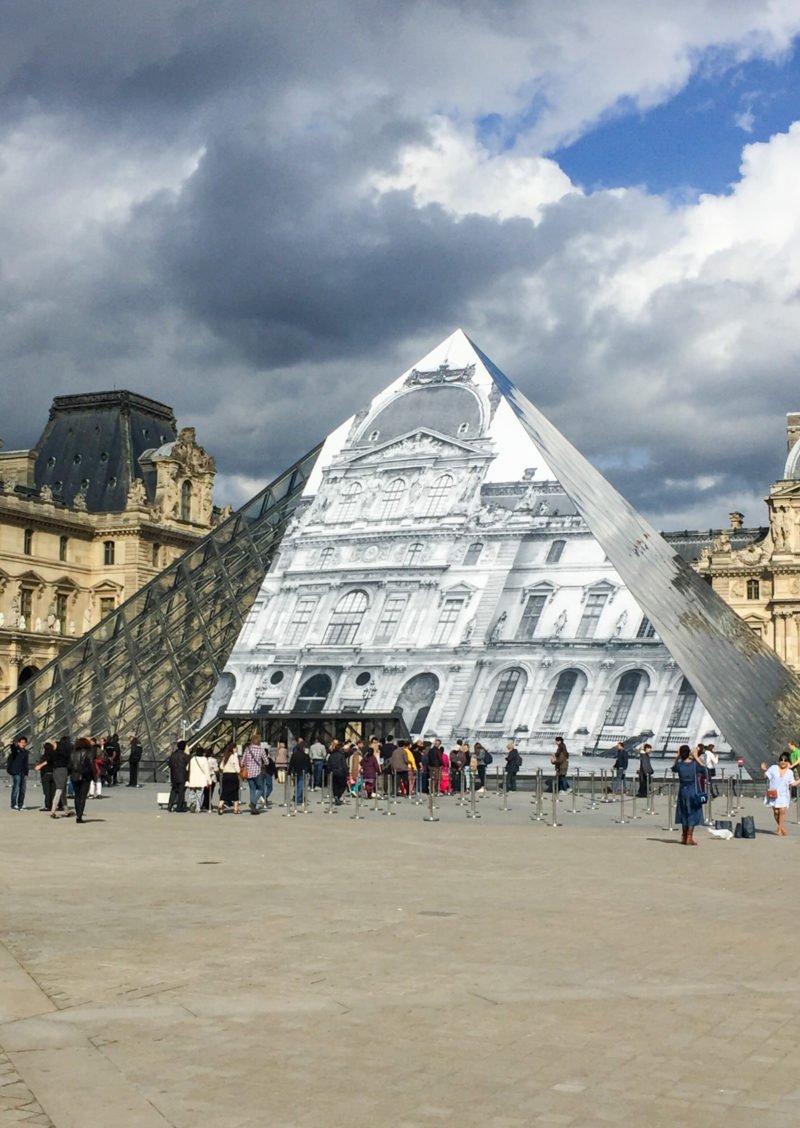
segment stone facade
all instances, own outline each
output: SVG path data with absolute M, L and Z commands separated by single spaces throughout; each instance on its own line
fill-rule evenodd
M 58 398 L 41 441 L 32 451 L 0 451 L 0 699 L 8 694 L 192 545 L 218 518 L 212 503 L 215 462 L 196 442 L 194 428 L 185 428 L 177 434 L 172 408 L 126 391 Z
M 711 582 L 715 590 L 776 652 L 793 669 L 800 670 L 800 413 L 787 416 L 788 451 L 783 478 L 773 484 L 766 499 L 769 525 L 764 528 L 750 530 L 744 544 L 738 543 L 741 539 L 742 514 L 731 513 L 731 528 L 720 531 L 700 554 L 695 564 L 696 570 Z

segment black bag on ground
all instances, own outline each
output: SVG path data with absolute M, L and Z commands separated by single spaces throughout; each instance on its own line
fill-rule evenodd
M 733 831 L 733 824 L 731 820 L 715 820 L 715 829 L 720 830 L 728 830 Z
M 755 839 L 756 835 L 755 821 L 753 816 L 743 816 L 742 821 L 742 839 Z
M 740 820 L 736 825 L 734 829 L 734 838 L 742 839 L 742 824 Z

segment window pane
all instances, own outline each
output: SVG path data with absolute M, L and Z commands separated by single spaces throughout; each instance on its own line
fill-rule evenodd
M 514 692 L 521 677 L 521 671 L 513 668 L 502 675 L 499 682 L 485 722 L 491 724 L 499 724 L 503 722 Z
M 436 645 L 449 642 L 453 626 L 457 621 L 464 604 L 464 598 L 445 599 L 432 641 Z
M 602 612 L 608 599 L 608 593 L 593 593 L 588 596 L 586 602 L 583 614 L 577 629 L 576 638 L 591 638 L 595 636 Z
M 560 560 L 564 550 L 566 541 L 561 540 L 554 540 L 551 545 L 546 559 L 546 563 L 555 563 Z
M 577 679 L 577 671 L 564 671 L 559 677 L 555 687 L 543 719 L 543 724 L 557 724 L 561 723 L 568 702 Z
M 621 726 L 626 724 L 631 707 L 642 676 L 639 671 L 630 671 L 622 676 L 618 684 L 615 696 L 610 709 L 607 722 L 609 726 Z
M 389 595 L 386 600 L 380 620 L 376 630 L 375 641 L 382 643 L 389 642 L 393 638 L 408 599 L 407 595 Z
M 317 603 L 317 599 L 312 597 L 301 597 L 297 602 L 294 613 L 287 632 L 286 641 L 287 645 L 294 645 L 304 638 L 310 621 Z
M 406 481 L 401 478 L 394 478 L 387 483 L 383 490 L 379 518 L 386 519 L 397 515 L 402 511 L 405 499 L 406 489 Z
M 535 632 L 547 601 L 548 594 L 535 594 L 528 597 L 517 632 L 517 640 L 530 640 L 534 638 Z
M 349 593 L 342 598 L 332 614 L 331 619 L 324 636 L 323 643 L 327 645 L 349 645 L 354 641 L 368 604 L 366 593 L 362 591 L 355 591 Z
M 443 515 L 448 509 L 449 497 L 454 479 L 450 474 L 443 474 L 430 486 L 425 511 L 425 516 L 432 516 Z
M 464 565 L 469 566 L 477 564 L 483 551 L 483 543 L 477 542 L 470 545 L 466 552 L 464 560 Z

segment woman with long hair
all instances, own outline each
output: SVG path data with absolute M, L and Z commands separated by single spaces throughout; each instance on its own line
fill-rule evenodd
M 225 748 L 220 759 L 220 798 L 218 812 L 222 816 L 226 807 L 233 806 L 234 815 L 239 813 L 240 763 L 235 742 L 231 742 Z
M 704 823 L 704 813 L 700 793 L 699 779 L 703 765 L 697 752 L 691 750 L 689 746 L 684 744 L 679 747 L 672 769 L 677 775 L 679 784 L 675 816 L 675 821 L 683 826 L 681 843 L 687 845 L 696 845 L 693 835 L 694 827 Z

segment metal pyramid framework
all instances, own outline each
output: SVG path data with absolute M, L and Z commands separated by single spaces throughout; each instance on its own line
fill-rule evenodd
M 360 463 L 378 469 L 382 459 L 409 466 L 410 449 L 432 451 L 446 439 L 450 452 L 460 442 L 479 453 L 482 443 L 496 452 L 491 463 L 470 467 L 490 492 L 494 483 L 525 480 L 533 488 L 555 482 L 567 495 L 638 606 L 647 617 L 721 732 L 754 775 L 764 755 L 776 756 L 793 734 L 800 709 L 800 685 L 797 678 L 600 474 L 519 392 L 510 380 L 459 330 L 386 388 L 366 408 L 328 435 L 308 484 L 300 524 L 285 542 L 287 558 L 306 555 L 299 572 L 314 572 L 310 582 L 319 585 L 334 549 L 321 549 L 313 561 L 307 547 L 314 541 L 359 541 L 358 512 L 353 525 L 342 524 L 341 510 L 349 504 L 340 491 Z M 230 712 L 254 713 L 261 707 L 255 679 L 270 696 L 269 678 L 285 677 L 264 661 L 271 650 L 274 662 L 282 661 L 295 687 L 314 663 L 286 654 L 294 645 L 300 655 L 315 655 L 318 668 L 342 662 L 334 646 L 325 653 L 325 641 L 343 643 L 345 635 L 309 622 L 307 634 L 290 636 L 294 626 L 277 607 L 281 591 L 297 591 L 296 577 L 285 571 L 283 579 L 267 575 L 252 614 L 234 648 L 226 672 L 235 685 Z M 469 475 L 455 511 L 478 513 L 480 487 L 470 495 Z M 384 488 L 376 477 L 366 477 L 359 507 L 374 513 L 369 495 Z M 465 406 L 467 385 L 484 407 L 483 417 L 472 420 Z M 428 389 L 427 414 L 420 423 L 418 389 Z M 342 587 L 342 569 L 333 562 L 332 585 Z M 367 665 L 369 652 L 356 646 L 352 657 Z
M 103 735 L 137 733 L 145 746 L 147 759 L 162 759 L 178 734 L 196 731 L 209 698 L 315 462 L 318 447 L 265 488 L 237 512 L 61 654 L 0 704 L 0 741 L 6 746 L 17 733 L 26 733 L 37 752 L 45 740 L 58 738 L 62 733 Z
M 540 449 L 619 574 L 697 692 L 701 701 L 753 776 L 758 777 L 762 760 L 774 761 L 790 740 L 796 740 L 800 709 L 800 680 L 776 655 L 676 553 L 662 537 L 474 344 L 470 343 L 530 437 Z

